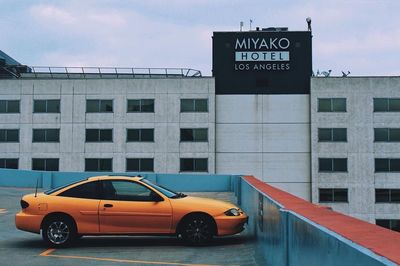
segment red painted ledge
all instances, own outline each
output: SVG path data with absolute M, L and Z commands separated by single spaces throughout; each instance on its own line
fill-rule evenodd
M 290 210 L 328 229 L 366 248 L 381 256 L 400 265 L 400 233 L 351 217 L 311 203 L 293 195 L 269 185 L 251 175 L 242 177 L 250 184 L 273 199 L 274 200 L 284 206 L 285 209 Z

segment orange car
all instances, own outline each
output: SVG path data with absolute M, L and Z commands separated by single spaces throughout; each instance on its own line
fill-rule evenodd
M 60 187 L 42 193 L 25 195 L 21 200 L 22 209 L 15 217 L 16 227 L 21 230 L 42 234 L 43 239 L 51 246 L 64 246 L 69 244 L 75 239 L 83 235 L 117 235 L 121 234 L 132 235 L 176 235 L 191 244 L 203 244 L 209 241 L 214 236 L 232 235 L 241 232 L 248 219 L 247 215 L 235 205 L 226 202 L 204 198 L 187 196 L 181 193 L 177 193 L 153 183 L 146 179 L 141 177 L 107 176 L 98 176 Z

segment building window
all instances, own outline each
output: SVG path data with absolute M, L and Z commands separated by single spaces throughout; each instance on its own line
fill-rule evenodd
M 14 158 L 0 158 L 0 168 L 17 169 L 18 169 L 18 159 Z
M 154 129 L 127 129 L 127 142 L 154 142 Z
M 318 131 L 318 138 L 319 142 L 347 142 L 347 129 L 345 128 L 319 128 Z
M 110 158 L 86 158 L 85 161 L 85 171 L 90 171 L 105 172 L 109 171 L 110 173 L 112 170 L 112 159 Z
M 19 142 L 19 129 L 0 129 L 0 142 Z
M 376 158 L 375 161 L 375 172 L 400 172 L 400 159 L 396 158 L 397 159 L 389 158 Z
M 20 101 L 18 100 L 0 100 L 0 113 L 20 113 Z
M 400 142 L 400 128 L 374 128 L 374 141 L 377 142 Z
M 348 189 L 340 188 L 323 188 L 325 189 L 320 188 L 319 191 L 319 201 L 320 203 L 329 202 L 348 202 Z
M 113 111 L 113 100 L 86 100 L 86 112 L 89 113 L 105 113 L 109 112 L 112 113 Z
M 374 112 L 399 112 L 400 110 L 400 99 L 390 98 L 375 98 L 373 99 L 374 103 Z
M 152 158 L 127 158 L 126 161 L 126 171 L 129 172 L 153 172 L 154 170 L 154 159 Z
M 113 142 L 113 129 L 86 129 L 86 142 Z
M 318 112 L 346 112 L 346 98 L 319 98 L 318 101 Z
M 180 132 L 180 141 L 185 142 L 207 142 L 208 140 L 208 129 L 206 128 L 188 128 L 186 129 L 181 129 Z
M 375 189 L 375 202 L 378 203 L 400 203 L 400 189 Z
M 319 172 L 347 172 L 347 158 L 319 158 Z
M 32 160 L 32 170 L 49 171 L 59 171 L 59 159 L 51 158 L 44 159 L 42 158 L 35 158 L 33 159 Z
M 129 99 L 127 105 L 127 112 L 139 112 L 150 113 L 154 113 L 154 99 Z
M 181 112 L 208 112 L 208 99 L 181 99 Z
M 208 159 L 206 158 L 181 158 L 180 161 L 180 171 L 183 172 L 208 172 Z
M 32 141 L 35 142 L 59 142 L 59 129 L 33 129 L 33 137 Z
M 60 100 L 34 100 L 34 113 L 60 113 Z
M 395 231 L 400 232 L 400 220 L 398 219 L 376 219 L 376 225 L 389 229 Z

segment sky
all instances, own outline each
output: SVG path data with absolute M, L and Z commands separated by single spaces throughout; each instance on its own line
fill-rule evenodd
M 244 22 L 244 30 L 249 30 L 249 21 L 253 19 L 252 28 L 258 27 L 285 26 L 292 30 L 307 30 L 306 17 L 312 17 L 313 41 L 313 71 L 325 71 L 331 69 L 333 75 L 341 75 L 341 71 L 350 71 L 353 76 L 374 75 L 400 75 L 400 0 L 315 0 L 311 1 L 289 0 L 156 0 L 70 0 L 66 1 L 0 0 L 0 49 L 21 63 L 31 66 L 76 66 L 151 67 L 183 67 L 201 70 L 204 75 L 211 75 L 212 63 L 212 31 L 239 31 L 240 20 Z

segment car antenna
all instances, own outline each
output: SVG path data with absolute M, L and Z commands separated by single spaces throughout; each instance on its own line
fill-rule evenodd
M 38 184 L 39 178 L 37 178 L 35 192 L 35 197 L 37 197 Z

